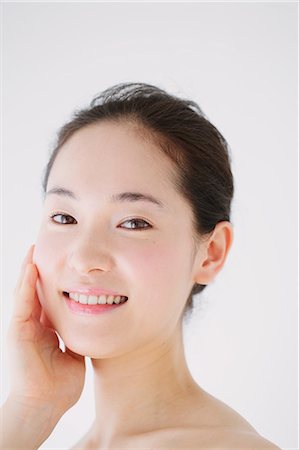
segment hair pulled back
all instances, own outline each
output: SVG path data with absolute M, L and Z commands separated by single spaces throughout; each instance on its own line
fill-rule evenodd
M 75 111 L 72 118 L 57 132 L 57 141 L 44 172 L 42 185 L 44 193 L 46 192 L 49 175 L 57 154 L 64 143 L 78 130 L 88 125 L 102 121 L 125 122 L 132 123 L 145 139 L 151 139 L 173 162 L 177 172 L 176 189 L 189 203 L 193 212 L 194 234 L 196 241 L 211 233 L 220 221 L 230 221 L 231 202 L 233 197 L 234 189 L 233 176 L 231 171 L 229 149 L 227 142 L 222 135 L 206 117 L 198 105 L 193 101 L 176 97 L 157 87 L 146 83 L 132 83 L 128 82 L 115 85 L 103 91 L 92 100 L 89 107 Z M 193 310 L 193 297 L 204 290 L 205 285 L 194 284 L 185 305 L 184 314 Z

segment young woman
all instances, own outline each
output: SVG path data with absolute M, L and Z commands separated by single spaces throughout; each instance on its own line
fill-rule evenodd
M 8 336 L 11 352 L 11 391 L 2 409 L 5 422 L 1 449 L 16 448 L 36 449 L 46 440 L 63 414 L 79 400 L 84 385 L 85 367 L 84 356 L 90 357 L 94 371 L 96 416 L 87 434 L 72 448 L 91 449 L 274 449 L 278 447 L 261 437 L 247 421 L 229 407 L 206 392 L 195 382 L 186 364 L 182 336 L 183 318 L 192 311 L 194 295 L 199 293 L 213 280 L 224 264 L 233 240 L 230 210 L 233 193 L 233 181 L 227 144 L 222 135 L 205 117 L 195 102 L 177 98 L 154 86 L 141 83 L 124 83 L 108 89 L 94 99 L 88 109 L 77 111 L 71 121 L 59 131 L 57 143 L 45 171 L 43 186 L 45 195 L 42 221 L 35 245 L 31 246 L 25 259 L 15 292 L 16 302 Z M 65 344 L 65 351 L 60 350 L 57 332 Z

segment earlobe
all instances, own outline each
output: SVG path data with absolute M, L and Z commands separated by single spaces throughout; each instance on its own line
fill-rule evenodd
M 212 282 L 223 266 L 227 257 L 233 241 L 233 229 L 231 223 L 227 221 L 222 221 L 217 224 L 210 238 L 203 244 L 199 254 L 194 281 L 199 284 L 204 284 L 206 285 Z

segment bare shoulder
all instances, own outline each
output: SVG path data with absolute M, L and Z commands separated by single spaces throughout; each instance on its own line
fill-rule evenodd
M 227 442 L 228 448 L 239 448 L 251 450 L 282 450 L 278 446 L 263 437 L 257 433 L 253 432 L 235 432 L 228 436 L 227 437 Z
M 235 449 L 258 450 L 281 450 L 278 446 L 266 439 L 256 432 L 251 431 L 247 432 L 234 430 L 235 431 L 229 430 L 231 431 L 224 431 L 217 434 L 215 436 L 211 441 L 212 446 L 211 448 L 227 450 Z
M 230 450 L 234 449 L 243 450 L 281 450 L 278 446 L 261 436 L 253 426 L 240 414 L 228 405 L 211 395 L 205 391 L 201 390 L 201 397 L 199 403 L 202 406 L 197 408 L 195 403 L 192 410 L 193 412 L 189 420 L 189 424 L 181 427 L 177 427 L 171 430 L 166 431 L 161 436 L 157 435 L 157 439 L 153 448 L 158 450 L 165 448 L 191 450 L 191 449 Z
M 207 448 L 220 450 L 233 449 L 261 450 L 265 449 L 272 450 L 281 450 L 279 447 L 262 436 L 258 432 L 242 415 L 228 405 L 207 392 L 202 390 L 207 405 L 206 414 L 207 426 L 199 427 L 194 432 L 194 436 L 190 435 L 190 439 L 193 439 L 193 444 L 196 449 L 196 441 L 204 444 Z
M 280 448 L 257 433 L 251 432 L 227 430 L 215 430 L 211 431 L 194 429 L 195 430 L 178 429 L 159 437 L 157 435 L 155 440 L 151 442 L 151 449 L 158 450 L 180 449 L 185 450 L 230 450 L 234 449 L 243 450 L 281 450 Z

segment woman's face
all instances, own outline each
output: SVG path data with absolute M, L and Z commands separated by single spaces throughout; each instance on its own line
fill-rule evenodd
M 78 131 L 62 146 L 52 168 L 48 182 L 47 193 L 54 188 L 71 191 L 73 196 L 50 192 L 45 199 L 41 224 L 35 247 L 34 260 L 39 272 L 37 290 L 40 301 L 50 321 L 68 347 L 76 353 L 96 358 L 117 356 L 147 346 L 157 345 L 169 337 L 179 327 L 179 319 L 190 291 L 193 285 L 194 245 L 192 237 L 192 213 L 188 202 L 176 192 L 172 182 L 174 171 L 172 163 L 155 145 L 145 141 L 127 124 L 102 122 L 88 126 Z M 128 297 L 128 302 L 108 312 L 97 314 L 77 314 L 70 310 L 62 293 L 78 286 L 109 289 Z M 126 192 L 149 194 L 160 202 L 161 206 L 146 200 L 126 199 L 113 201 L 112 197 Z M 63 223 L 60 214 L 67 215 L 67 223 Z M 52 214 L 58 215 L 51 219 Z

